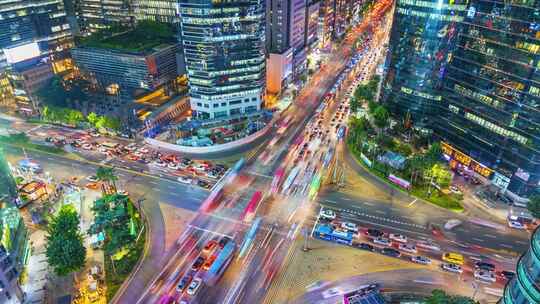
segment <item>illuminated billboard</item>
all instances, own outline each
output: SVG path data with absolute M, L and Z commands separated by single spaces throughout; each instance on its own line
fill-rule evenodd
M 8 63 L 12 64 L 40 56 L 40 50 L 37 42 L 30 43 L 10 48 L 3 49 L 6 59 Z

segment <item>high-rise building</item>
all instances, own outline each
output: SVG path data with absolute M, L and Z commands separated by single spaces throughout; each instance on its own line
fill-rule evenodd
M 78 10 L 79 22 L 81 31 L 88 33 L 93 32 L 99 29 L 106 28 L 115 25 L 131 26 L 133 23 L 133 17 L 132 4 L 131 0 L 79 0 Z
M 177 13 L 177 9 L 176 0 L 133 0 L 133 13 L 136 20 L 150 20 L 154 21 L 167 23 L 172 24 L 177 24 L 179 21 L 179 17 Z
M 487 177 L 511 198 L 519 202 L 537 189 L 540 181 L 540 70 L 540 41 L 540 8 L 537 1 L 511 1 L 507 2 L 471 1 L 457 37 L 457 45 L 448 65 L 440 73 L 444 73 L 444 80 L 442 84 L 443 109 L 434 126 L 436 133 L 447 143 L 463 154 L 453 165 L 467 167 Z
M 239 116 L 260 110 L 265 90 L 265 0 L 246 0 L 239 2 L 221 2 L 209 0 L 179 0 L 180 19 L 180 33 L 190 89 L 191 105 L 193 116 L 200 119 L 209 119 L 232 116 Z
M 521 304 L 540 303 L 540 287 L 538 283 L 540 280 L 540 228 L 537 228 L 532 235 L 530 243 L 530 248 L 522 255 L 518 261 L 516 275 L 507 284 L 504 291 L 503 296 L 499 302 L 499 304 Z
M 304 39 L 305 39 L 304 43 L 310 50 L 317 44 L 319 36 L 318 34 L 319 28 L 319 23 L 320 1 L 318 0 L 308 0 L 306 8 L 305 34 Z
M 15 62 L 24 60 L 32 57 L 36 57 L 34 43 L 39 46 L 38 53 L 48 54 L 53 62 L 59 62 L 66 58 L 67 54 L 67 50 L 73 46 L 73 41 L 70 26 L 66 16 L 64 5 L 62 0 L 41 1 L 19 0 L 9 0 L 0 2 L 0 47 L 0 70 L 7 68 L 8 64 Z
M 430 1 L 398 0 L 395 8 L 392 30 L 389 45 L 391 54 L 384 86 L 384 99 L 394 114 L 404 115 L 410 114 L 417 125 L 432 118 L 440 111 L 442 97 L 440 91 L 443 84 L 443 74 L 454 49 L 459 24 L 463 21 L 467 6 L 467 0 L 447 1 Z

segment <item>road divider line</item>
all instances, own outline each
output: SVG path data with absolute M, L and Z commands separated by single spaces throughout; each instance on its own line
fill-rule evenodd
M 412 202 L 407 205 L 407 207 L 411 207 L 413 205 L 417 202 L 418 198 L 415 198 Z

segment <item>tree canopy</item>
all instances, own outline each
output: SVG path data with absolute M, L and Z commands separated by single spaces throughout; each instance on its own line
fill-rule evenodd
M 57 215 L 53 216 L 47 228 L 46 245 L 46 254 L 48 262 L 53 268 L 55 273 L 60 276 L 65 276 L 75 271 L 78 271 L 84 267 L 86 259 L 86 249 L 83 243 L 83 238 L 80 232 L 79 221 L 79 217 L 76 211 L 72 205 L 64 205 L 59 211 Z
M 389 113 L 387 109 L 383 106 L 380 105 L 374 110 L 373 115 L 375 125 L 380 128 L 384 128 L 388 125 Z
M 479 303 L 470 298 L 462 296 L 455 296 L 449 295 L 445 292 L 443 290 L 437 289 L 432 291 L 432 295 L 426 298 L 425 301 L 426 304 L 474 304 Z

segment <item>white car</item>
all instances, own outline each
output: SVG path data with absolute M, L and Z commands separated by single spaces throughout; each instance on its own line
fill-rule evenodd
M 378 238 L 373 239 L 373 243 L 386 246 L 389 246 L 391 243 L 389 239 L 381 237 L 376 237 Z
M 92 145 L 88 143 L 84 144 L 82 146 L 83 149 L 88 150 L 92 150 Z
M 191 184 L 193 180 L 192 179 L 188 177 L 181 176 L 177 179 L 180 183 L 187 184 Z
M 525 229 L 525 227 L 521 222 L 509 220 L 508 222 L 508 226 L 511 228 L 518 229 Z
M 479 269 L 474 272 L 474 278 L 479 281 L 488 283 L 492 283 L 496 282 L 496 277 L 494 273 L 490 271 Z
M 192 296 L 196 294 L 202 284 L 202 279 L 200 278 L 195 278 L 190 284 L 187 289 L 187 294 Z
M 457 219 L 449 219 L 444 225 L 444 229 L 446 230 L 450 230 L 462 224 L 462 221 L 461 221 Z
M 336 213 L 333 211 L 328 209 L 324 209 L 320 211 L 319 218 L 329 220 L 334 220 L 336 217 Z
M 127 145 L 123 148 L 128 151 L 133 151 L 137 149 L 137 147 L 135 143 L 132 143 Z
M 415 245 L 413 244 L 400 244 L 399 246 L 399 250 L 401 250 L 401 251 L 413 254 L 415 254 L 417 253 L 417 249 Z
M 117 194 L 121 195 L 128 196 L 129 194 L 126 190 L 120 189 L 121 190 L 117 190 Z
M 142 147 L 138 149 L 138 151 L 145 154 L 149 152 L 149 149 L 145 147 Z
M 458 265 L 450 263 L 443 263 L 441 266 L 442 269 L 449 272 L 457 273 L 461 274 L 463 271 L 463 269 Z
M 449 187 L 450 192 L 457 194 L 461 194 L 462 193 L 460 189 L 456 186 L 453 185 Z
M 87 181 L 92 182 L 97 182 L 98 180 L 99 179 L 95 176 L 93 175 L 91 176 L 87 176 L 86 179 Z
M 348 231 L 355 233 L 358 233 L 358 226 L 356 224 L 348 222 L 344 222 L 342 223 L 341 224 L 341 228 Z
M 176 163 L 172 162 L 171 162 L 167 164 L 167 167 L 170 169 L 176 170 L 178 169 L 178 165 Z
M 162 167 L 166 167 L 167 165 L 165 162 L 161 161 L 156 161 L 153 163 L 157 166 Z
M 389 237 L 391 240 L 402 243 L 406 243 L 407 241 L 407 237 L 403 235 L 397 234 L 390 234 Z
M 413 256 L 411 259 L 411 261 L 419 264 L 427 265 L 431 264 L 431 260 L 429 258 L 421 256 Z

